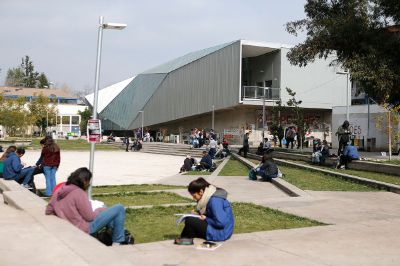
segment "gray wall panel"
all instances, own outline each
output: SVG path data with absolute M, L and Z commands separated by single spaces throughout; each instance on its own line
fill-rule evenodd
M 158 89 L 150 99 L 144 108 L 144 126 L 153 125 L 185 117 L 199 114 L 211 111 L 214 104 L 216 110 L 237 105 L 238 103 L 238 94 L 240 70 L 240 43 L 239 41 L 222 49 L 204 57 L 172 72 L 167 76 Z M 128 128 L 136 128 L 141 126 L 141 118 L 139 115 Z

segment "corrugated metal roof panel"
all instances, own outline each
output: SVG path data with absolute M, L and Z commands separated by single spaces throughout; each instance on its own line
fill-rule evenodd
M 142 73 L 144 74 L 157 73 L 169 73 L 190 63 L 210 54 L 230 45 L 236 41 L 232 42 L 226 43 L 223 44 L 208 48 L 190 53 L 175 59 L 163 64 L 146 71 Z

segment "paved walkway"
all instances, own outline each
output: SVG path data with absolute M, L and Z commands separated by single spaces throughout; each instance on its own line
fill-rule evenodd
M 330 224 L 326 226 L 241 234 L 235 235 L 215 251 L 198 250 L 193 246 L 176 246 L 169 241 L 118 247 L 111 247 L 114 251 L 132 261 L 132 265 L 197 265 L 201 263 L 211 265 L 399 265 L 400 229 L 400 195 L 386 192 L 323 192 L 307 191 L 309 197 L 290 198 L 269 183 L 249 181 L 246 177 L 232 177 L 204 176 L 213 183 L 226 189 L 232 201 L 246 201 L 276 208 L 295 214 L 311 218 Z M 0 204 L 0 236 L 2 240 L 0 246 L 0 265 L 26 265 L 55 264 L 82 265 L 87 263 L 66 251 L 60 241 L 46 234 L 45 228 L 39 226 L 22 212 Z M 120 152 L 97 152 L 95 160 L 95 184 L 157 183 L 186 185 L 196 177 L 176 174 L 184 158 L 171 156 Z M 57 181 L 62 181 L 70 172 L 78 167 L 87 165 L 89 154 L 85 152 L 62 152 L 62 165 L 57 176 Z M 34 162 L 39 155 L 29 151 L 25 160 Z M 179 190 L 182 195 L 189 196 L 185 190 Z M 72 258 L 64 261 L 56 258 Z M 23 251 L 25 258 L 20 258 Z

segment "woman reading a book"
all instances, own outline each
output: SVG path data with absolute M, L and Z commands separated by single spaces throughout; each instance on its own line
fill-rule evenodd
M 189 238 L 201 238 L 212 241 L 224 241 L 230 238 L 233 232 L 234 226 L 234 219 L 230 203 L 227 199 L 227 192 L 223 189 L 216 187 L 207 182 L 204 178 L 200 177 L 189 184 L 188 189 L 189 193 L 192 195 L 193 199 L 197 201 L 196 212 L 200 217 L 187 217 L 185 220 L 185 226 L 181 234 L 181 237 L 175 240 L 175 244 L 183 244 Z

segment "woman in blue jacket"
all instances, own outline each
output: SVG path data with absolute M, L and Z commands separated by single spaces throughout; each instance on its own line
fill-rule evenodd
M 189 184 L 188 191 L 197 202 L 196 211 L 200 216 L 200 218 L 192 217 L 187 217 L 185 220 L 185 226 L 181 234 L 181 238 L 176 239 L 176 244 L 181 244 L 185 238 L 201 238 L 212 241 L 224 241 L 230 238 L 234 229 L 234 220 L 231 206 L 227 198 L 227 192 L 223 189 L 217 188 L 206 181 L 204 178 L 200 177 Z

